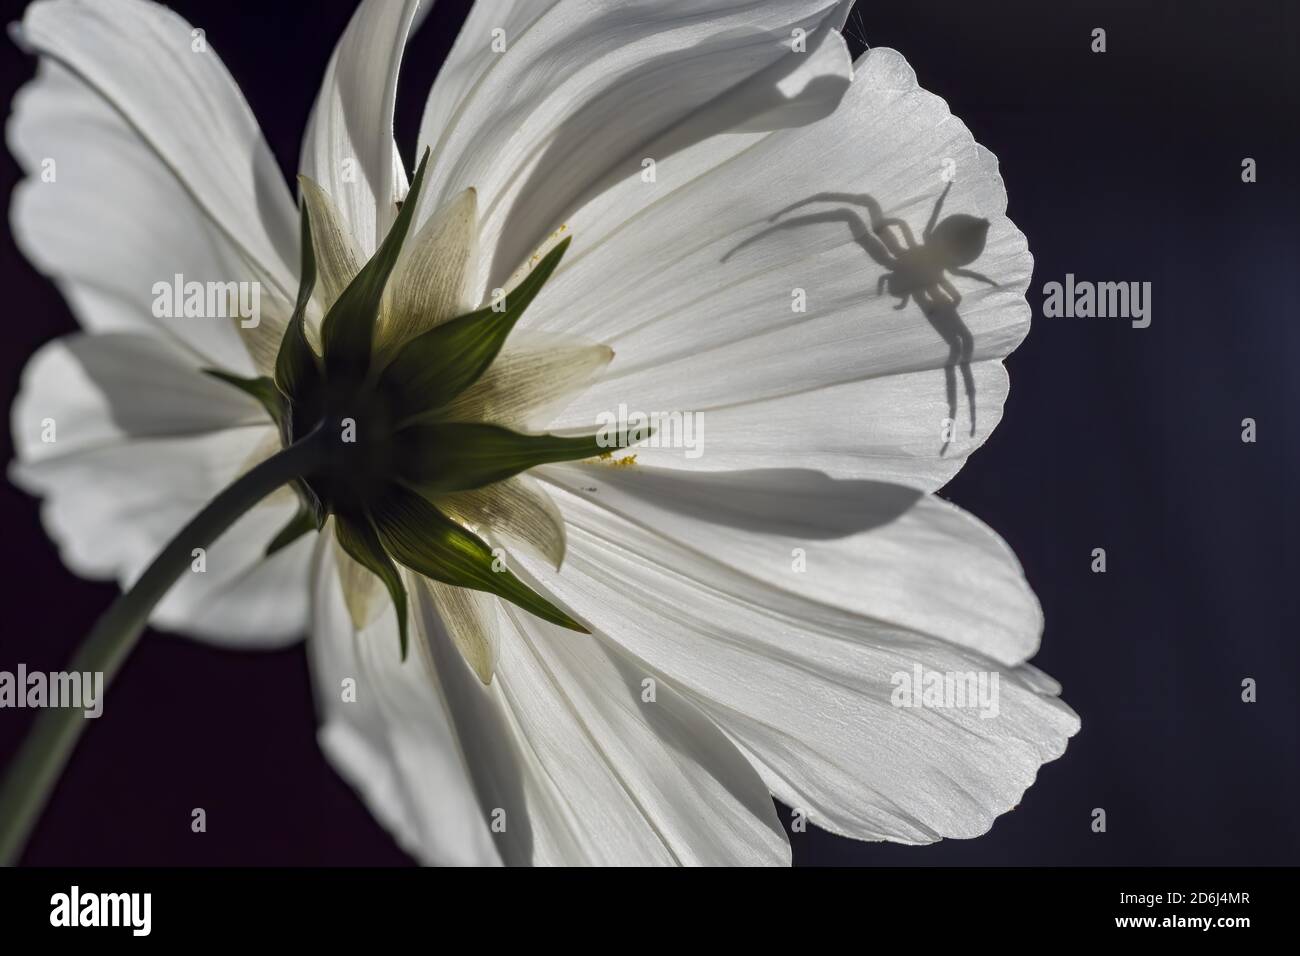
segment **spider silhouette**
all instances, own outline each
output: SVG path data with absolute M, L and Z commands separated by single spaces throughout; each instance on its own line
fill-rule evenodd
M 886 269 L 877 282 L 877 294 L 897 297 L 896 309 L 903 309 L 912 300 L 949 348 L 949 357 L 944 369 L 950 422 L 956 422 L 956 369 L 960 366 L 969 409 L 971 437 L 976 429 L 975 385 L 970 368 L 974 338 L 956 309 L 963 298 L 947 275 L 969 278 L 997 287 L 999 283 L 966 267 L 983 255 L 990 223 L 985 219 L 965 214 L 952 214 L 940 221 L 941 210 L 953 183 L 949 180 L 938 199 L 918 243 L 907 221 L 885 216 L 877 199 L 867 194 L 823 192 L 793 204 L 770 216 L 769 222 L 781 221 L 744 241 L 724 256 L 724 263 L 739 250 L 777 231 L 813 224 L 843 222 L 872 261 Z M 844 208 L 781 219 L 795 210 L 820 202 L 857 205 L 867 210 L 870 226 L 854 210 Z M 947 438 L 940 452 L 944 454 L 951 440 Z

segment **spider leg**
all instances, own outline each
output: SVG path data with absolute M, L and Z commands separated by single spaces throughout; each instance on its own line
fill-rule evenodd
M 867 210 L 872 231 L 888 249 L 890 253 L 896 256 L 900 255 L 907 250 L 896 238 L 887 231 L 888 225 L 894 225 L 900 228 L 909 247 L 915 248 L 916 243 L 907 224 L 901 220 L 885 218 L 879 202 L 869 194 L 857 194 L 837 192 L 821 192 L 787 206 L 771 216 L 769 221 L 774 221 L 786 214 L 806 205 L 821 202 L 844 204 L 861 206 Z
M 957 396 L 955 366 L 955 360 L 953 356 L 953 352 L 950 347 L 949 359 L 944 367 L 946 397 L 948 408 L 948 427 L 954 431 L 956 426 L 956 414 Z M 951 442 L 951 437 L 946 437 L 940 453 L 942 457 Z
M 962 300 L 960 293 L 950 281 L 941 277 L 938 281 L 937 285 L 945 294 L 954 309 Z
M 907 306 L 909 299 L 909 294 L 905 292 L 901 296 L 897 305 L 894 306 L 894 310 L 901 310 Z
M 975 271 L 962 268 L 952 268 L 947 270 L 954 275 L 977 280 L 985 283 L 995 288 L 1000 287 L 999 283 L 984 275 Z
M 973 380 L 969 370 L 969 359 L 973 346 L 973 340 L 953 305 L 943 296 L 927 290 L 917 294 L 917 302 L 928 322 L 948 346 L 949 352 L 944 370 L 949 427 L 955 428 L 957 411 L 957 387 L 956 380 L 957 366 L 962 364 L 962 373 L 973 422 L 974 394 Z M 943 443 L 940 454 L 944 454 L 951 441 L 951 437 Z
M 851 210 L 842 209 L 788 218 L 765 229 L 743 241 L 724 255 L 721 262 L 725 262 L 742 249 L 775 233 L 808 225 L 827 223 L 842 223 L 848 227 L 855 241 L 873 261 L 891 271 L 896 267 L 896 263 L 888 248 L 873 234 L 859 216 Z
M 973 353 L 973 336 L 960 317 L 956 316 L 958 324 L 958 334 L 961 346 L 960 364 L 968 405 L 970 421 L 970 436 L 974 437 L 976 430 L 976 402 L 975 387 L 971 365 L 971 361 Z
M 923 232 L 923 238 L 928 241 L 936 225 L 944 202 L 952 185 L 952 180 L 949 180 L 937 201 L 925 228 Z
M 899 229 L 908 248 L 913 249 L 918 248 L 915 237 L 906 221 L 896 218 L 884 218 L 873 222 L 873 226 L 877 234 L 883 237 L 888 235 L 884 230 L 889 226 L 893 226 Z

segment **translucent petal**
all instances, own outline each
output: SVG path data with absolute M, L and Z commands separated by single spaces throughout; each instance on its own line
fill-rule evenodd
M 484 592 L 449 586 L 430 579 L 427 584 L 435 605 L 448 634 L 467 663 L 484 685 L 491 683 L 499 655 L 499 645 L 497 615 L 498 599 Z
M 333 543 L 337 572 L 344 601 L 354 629 L 360 631 L 370 626 L 378 619 L 386 604 L 385 588 L 379 578 L 357 562 L 344 550 L 334 534 L 330 533 L 329 538 Z
M 589 387 L 612 361 L 614 353 L 608 346 L 591 343 L 575 337 L 519 333 L 514 336 L 479 380 L 448 405 L 440 418 L 451 421 L 483 421 L 530 430 L 541 430 L 577 395 Z M 592 420 L 591 427 L 597 427 L 599 422 Z
M 394 349 L 414 336 L 447 320 L 471 311 L 473 307 L 466 294 L 466 278 L 477 251 L 477 194 L 472 188 L 464 190 L 435 212 L 407 244 L 386 293 L 386 305 L 378 333 L 380 351 Z
M 349 226 L 331 197 L 317 184 L 305 176 L 299 176 L 303 199 L 309 213 L 319 279 L 319 293 L 323 308 L 328 309 L 358 273 L 364 260 Z
M 564 520 L 553 501 L 538 483 L 526 476 L 515 477 L 480 489 L 441 496 L 437 503 L 448 515 L 461 522 L 507 544 L 518 544 L 530 549 L 557 569 L 563 561 L 566 545 Z

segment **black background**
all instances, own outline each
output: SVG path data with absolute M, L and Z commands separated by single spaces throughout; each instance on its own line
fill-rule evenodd
M 857 843 L 816 832 L 793 838 L 797 864 L 1272 864 L 1300 862 L 1296 598 L 1297 278 L 1300 199 L 1296 174 L 1299 6 L 1285 0 L 1073 3 L 863 2 L 848 32 L 905 53 L 925 87 L 941 95 L 1000 160 L 1014 219 L 1035 253 L 1033 332 L 1007 363 L 1014 386 L 1000 427 L 943 494 L 993 525 L 1013 546 L 1045 608 L 1047 626 L 1037 664 L 1059 679 L 1084 725 L 1062 759 L 1045 767 L 1021 804 L 982 838 L 919 848 Z M 25 854 L 27 864 L 380 864 L 409 862 L 319 754 L 303 648 L 256 654 L 221 651 L 173 636 L 148 634 L 114 686 L 108 714 L 90 726 Z M 188 2 L 171 4 L 206 34 L 242 88 L 287 176 L 294 172 L 301 134 L 329 54 L 354 2 Z M 67 573 L 39 525 L 36 502 L 6 485 L 0 488 L 4 597 L 0 668 L 60 669 L 116 590 Z M 41 343 L 76 327 L 58 292 L 26 264 L 6 232 L 0 251 L 3 305 L 0 401 L 11 404 L 25 360 Z M 1041 286 L 1070 272 L 1084 280 L 1153 282 L 1153 325 L 1141 331 L 1121 320 L 1040 318 Z M 407 50 L 398 105 L 398 139 L 410 166 L 424 97 L 465 13 L 465 3 L 438 2 Z M 0 74 L 0 99 L 8 102 L 34 63 L 7 45 Z M 0 760 L 8 760 L 31 721 L 31 711 L 0 711 Z M 208 833 L 190 832 L 190 808 L 207 809 Z M 0 162 L 5 196 L 19 175 L 7 154 Z M 1089 52 L 1092 28 L 1107 29 L 1108 53 Z M 1107 549 L 1108 573 L 1090 573 L 1092 548 Z M 1258 703 L 1240 702 L 1242 678 L 1258 680 Z M 1257 419 L 1258 443 L 1240 442 L 1242 418 Z M 1256 158 L 1259 182 L 1241 183 L 1241 160 Z M 1106 808 L 1108 833 L 1090 831 L 1094 807 Z M 19 19 L 22 3 L 3 2 L 4 19 Z

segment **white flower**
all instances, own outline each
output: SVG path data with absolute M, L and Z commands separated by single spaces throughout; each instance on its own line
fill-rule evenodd
M 325 752 L 407 851 L 434 863 L 788 863 L 789 845 L 769 794 L 834 834 L 910 843 L 983 834 L 1079 727 L 1051 679 L 1024 662 L 1037 650 L 1043 616 L 1012 552 L 989 528 L 933 495 L 996 425 L 1008 387 L 1001 361 L 1028 332 L 1031 255 L 1011 222 L 995 160 L 891 49 L 873 49 L 852 66 L 839 33 L 847 5 L 826 0 L 693 4 L 532 0 L 476 6 L 428 98 L 418 144 L 433 152 L 405 258 L 410 321 L 484 303 L 563 234 L 574 244 L 489 373 L 475 415 L 532 429 L 592 431 L 615 408 L 702 414 L 706 453 L 641 446 L 632 468 L 593 463 L 543 466 L 464 506 L 458 517 L 507 549 L 509 567 L 593 630 L 577 635 L 485 594 L 407 577 L 417 640 L 402 662 L 390 602 L 324 535 L 309 535 L 263 561 L 264 547 L 296 507 L 287 491 L 246 514 L 160 604 L 154 625 L 247 648 L 285 644 L 307 630 Z M 277 448 L 276 432 L 257 403 L 198 371 L 211 365 L 246 377 L 268 371 L 298 288 L 297 208 L 242 96 L 215 53 L 173 12 L 138 0 L 44 0 L 29 7 L 19 35 L 40 58 L 39 75 L 17 97 L 8 143 L 29 174 L 13 201 L 13 229 L 25 253 L 62 288 L 86 331 L 47 345 L 29 364 L 13 414 L 17 483 L 43 497 L 45 525 L 74 572 L 129 582 L 185 521 L 242 471 Z M 331 60 L 301 153 L 321 272 L 312 321 L 388 232 L 409 185 L 391 133 L 398 64 L 419 3 L 365 0 Z M 260 324 L 153 317 L 151 289 L 174 277 L 261 282 Z M 895 707 L 896 674 L 996 673 L 997 716 L 969 707 Z M 941 192 L 954 227 L 923 230 Z

